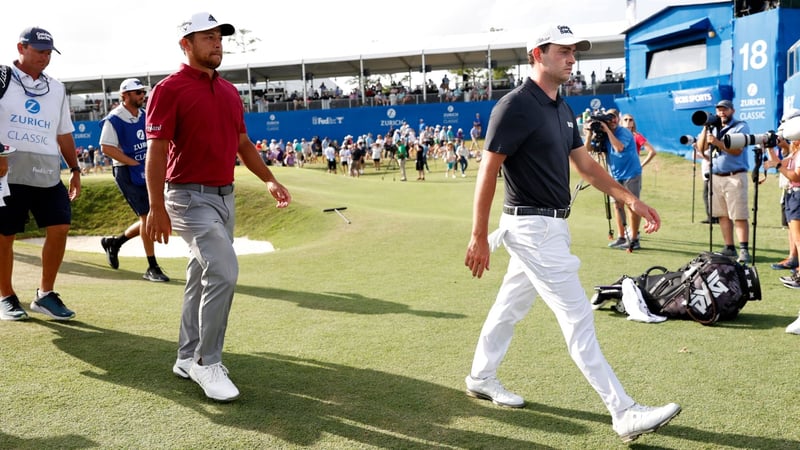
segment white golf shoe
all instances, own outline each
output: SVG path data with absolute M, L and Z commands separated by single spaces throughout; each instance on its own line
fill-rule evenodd
M 788 325 L 786 329 L 786 333 L 795 334 L 800 334 L 800 317 L 794 321 L 789 325 Z
M 525 406 L 525 402 L 522 397 L 506 389 L 495 377 L 491 377 L 484 379 L 478 379 L 474 378 L 469 374 L 465 380 L 467 389 L 465 393 L 469 396 L 481 399 L 489 400 L 500 406 L 515 408 L 521 408 Z
M 630 442 L 635 440 L 643 434 L 653 432 L 665 425 L 673 418 L 681 412 L 681 407 L 677 403 L 672 403 L 659 407 L 651 407 L 640 405 L 637 403 L 625 411 L 624 416 L 613 424 L 614 431 L 619 435 L 623 442 Z
M 194 381 L 202 388 L 207 397 L 220 402 L 228 402 L 234 400 L 239 396 L 239 392 L 228 376 L 228 370 L 221 362 L 205 366 L 194 363 L 189 370 L 189 376 Z
M 177 376 L 181 378 L 188 379 L 190 378 L 189 372 L 194 362 L 193 358 L 189 358 L 183 359 L 178 358 L 175 363 L 172 369 L 173 373 Z

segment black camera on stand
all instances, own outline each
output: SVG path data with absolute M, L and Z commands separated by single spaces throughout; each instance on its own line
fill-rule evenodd
M 601 122 L 608 124 L 616 117 L 612 114 L 602 113 L 597 113 L 590 116 L 589 123 L 589 127 L 593 134 L 592 138 L 590 142 L 593 152 L 600 153 L 606 152 L 606 148 L 604 144 L 605 141 L 608 136 L 604 130 Z

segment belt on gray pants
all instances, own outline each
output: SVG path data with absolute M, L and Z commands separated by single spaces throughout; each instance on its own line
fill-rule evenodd
M 565 219 L 569 217 L 570 212 L 570 208 L 563 209 L 532 207 L 528 207 L 522 206 L 518 207 L 508 206 L 503 206 L 503 212 L 506 214 L 519 216 L 534 215 Z
M 734 175 L 741 173 L 746 172 L 746 169 L 745 169 L 734 170 L 736 171 L 717 173 L 713 173 L 713 176 L 724 177 L 726 177 Z
M 231 194 L 234 190 L 234 185 L 230 184 L 222 186 L 210 186 L 193 183 L 182 184 L 172 183 L 167 183 L 167 188 L 171 190 L 187 190 L 196 191 L 202 193 L 216 194 L 222 196 Z

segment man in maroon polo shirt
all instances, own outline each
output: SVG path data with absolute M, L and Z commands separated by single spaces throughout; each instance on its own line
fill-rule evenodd
M 263 181 L 280 209 L 289 205 L 292 195 L 278 182 L 262 160 L 246 132 L 243 106 L 236 88 L 216 71 L 223 58 L 222 38 L 235 33 L 233 25 L 218 22 L 210 13 L 201 12 L 182 24 L 179 43 L 189 63 L 157 84 L 152 91 L 146 110 L 146 130 L 148 141 L 146 164 L 146 181 L 150 202 L 150 211 L 147 218 L 147 233 L 155 242 L 166 243 L 173 229 L 188 243 L 191 253 L 188 264 L 177 356 L 173 371 L 178 376 L 191 379 L 201 386 L 207 397 L 219 401 L 231 401 L 238 397 L 239 391 L 229 378 L 227 369 L 222 363 L 222 351 L 227 322 L 238 274 L 238 261 L 232 246 L 235 211 L 233 185 L 236 154 L 245 166 Z

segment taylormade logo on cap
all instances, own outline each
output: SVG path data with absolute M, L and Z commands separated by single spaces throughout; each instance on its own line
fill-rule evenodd
M 553 26 L 548 26 L 543 29 L 536 39 L 528 42 L 527 47 L 528 54 L 535 48 L 546 44 L 569 45 L 576 45 L 576 51 L 587 51 L 591 49 L 591 44 L 588 40 L 575 37 L 570 27 L 563 25 L 557 25 Z
M 201 12 L 195 14 L 187 21 L 181 24 L 180 29 L 181 37 L 185 37 L 191 33 L 210 30 L 219 27 L 221 32 L 222 36 L 227 36 L 235 34 L 235 28 L 230 24 L 225 23 L 221 24 L 208 12 Z

